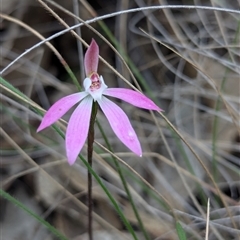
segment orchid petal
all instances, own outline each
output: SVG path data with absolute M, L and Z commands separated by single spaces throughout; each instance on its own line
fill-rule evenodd
M 140 156 L 142 155 L 142 152 L 140 144 L 137 136 L 133 128 L 132 127 L 130 122 L 127 116 L 120 107 L 119 107 L 114 103 L 108 99 L 106 97 L 102 96 L 102 100 L 98 100 L 98 102 L 102 110 L 106 116 L 113 130 L 119 139 L 133 152 Z
M 72 107 L 78 102 L 82 100 L 89 93 L 83 92 L 78 93 L 72 94 L 62 98 L 52 105 L 49 110 L 48 110 L 44 116 L 40 125 L 37 130 L 37 132 L 38 132 L 49 126 L 55 122 L 59 119 Z
M 69 164 L 71 165 L 75 162 L 77 157 L 81 150 L 86 140 L 88 134 L 91 114 L 93 99 L 89 96 L 84 99 L 83 100 L 75 110 L 72 115 L 70 119 L 67 127 L 66 136 L 66 153 L 68 160 Z
M 138 92 L 133 90 L 121 88 L 109 88 L 105 90 L 103 94 L 109 96 L 117 98 L 127 102 L 137 107 L 150 110 L 158 110 L 162 111 L 154 102 L 141 93 Z
M 86 76 L 90 77 L 89 76 L 94 72 L 97 72 L 99 56 L 99 48 L 97 44 L 93 38 L 89 47 L 86 52 L 84 60 Z

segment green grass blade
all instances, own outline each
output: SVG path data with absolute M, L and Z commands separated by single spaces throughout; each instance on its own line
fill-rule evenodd
M 176 228 L 179 240 L 187 240 L 185 231 L 184 230 L 180 223 L 181 222 L 176 222 Z
M 142 232 L 143 233 L 146 240 L 150 240 L 149 236 L 146 230 L 136 207 L 130 191 L 128 187 L 128 185 L 124 177 L 124 175 L 122 171 L 121 167 L 119 163 L 115 157 L 111 156 L 113 160 L 119 175 L 123 185 L 125 191 L 131 204 L 131 206 L 138 222 L 140 228 Z M 98 121 L 97 120 L 97 124 L 102 135 L 107 146 L 110 151 L 112 151 L 112 149 L 110 144 L 104 131 Z
M 132 235 L 135 240 L 137 240 L 138 239 L 131 225 L 127 219 L 125 217 L 123 213 L 115 199 L 111 194 L 103 183 L 99 176 L 97 174 L 92 168 L 87 161 L 82 155 L 79 155 L 79 156 L 81 160 L 87 168 L 94 177 L 98 183 L 102 188 L 103 190 L 106 194 L 113 205 L 115 209 L 119 215 L 122 221 L 128 230 Z
M 6 192 L 4 190 L 0 189 L 0 196 L 1 196 L 6 199 L 13 204 L 17 206 L 23 210 L 27 213 L 34 218 L 43 225 L 59 239 L 63 240 L 67 240 L 68 238 L 66 237 L 61 233 L 54 227 L 49 223 L 42 218 L 40 217 L 32 211 L 19 201 Z
M 103 190 L 106 194 L 113 205 L 115 209 L 119 215 L 124 224 L 128 230 L 132 235 L 135 240 L 137 240 L 137 237 L 131 225 L 124 215 L 121 209 L 114 198 L 103 183 L 100 178 L 97 174 L 91 167 L 88 163 L 83 156 L 79 155 L 80 158 L 84 164 L 88 169 L 91 173 L 102 188 Z M 26 100 L 31 101 L 29 98 L 13 86 L 7 82 L 7 81 L 0 77 L 0 83 L 12 91 Z M 65 135 L 64 134 L 56 125 L 52 125 L 52 126 L 57 133 L 63 138 L 65 139 Z M 34 108 L 34 109 L 38 114 L 42 116 L 43 115 L 41 111 L 38 109 Z

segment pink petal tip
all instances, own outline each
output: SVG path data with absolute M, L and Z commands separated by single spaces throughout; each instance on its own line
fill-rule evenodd
M 124 144 L 133 152 L 139 156 L 143 155 L 142 154 L 141 146 L 137 136 L 127 116 L 121 108 L 111 101 L 105 97 L 102 97 L 102 99 L 98 101 L 99 104 L 101 108 L 108 120 L 114 132 L 117 136 L 122 142 Z
M 150 110 L 163 111 L 163 110 L 158 107 L 154 102 L 143 94 L 136 91 L 130 89 L 120 88 L 109 88 L 104 91 L 104 95 L 110 96 L 113 97 L 118 98 L 131 104 L 134 106 L 141 108 Z

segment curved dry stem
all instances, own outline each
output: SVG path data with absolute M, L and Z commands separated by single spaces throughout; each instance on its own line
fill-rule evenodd
M 169 5 L 165 6 L 154 6 L 138 8 L 120 11 L 104 15 L 105 16 L 96 17 L 90 20 L 85 21 L 85 23 L 89 24 L 98 21 L 116 16 L 120 14 L 123 14 L 135 12 L 140 12 L 146 10 L 155 10 L 168 9 L 166 8 L 173 9 L 198 9 L 205 10 L 218 11 L 232 13 L 236 14 L 240 14 L 240 11 L 232 9 L 220 8 L 215 7 L 197 6 L 187 5 L 189 6 L 183 5 Z M 81 23 L 80 23 L 65 29 L 41 41 L 25 51 L 25 52 L 20 55 L 13 61 L 4 68 L 0 73 L 0 75 L 1 75 L 21 58 L 36 48 L 55 38 L 60 36 L 85 24 Z M 88 46 L 85 42 L 81 42 L 86 46 Z

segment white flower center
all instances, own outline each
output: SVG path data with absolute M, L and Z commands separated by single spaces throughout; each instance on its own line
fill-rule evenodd
M 100 76 L 96 73 L 93 73 L 90 77 L 85 79 L 83 84 L 86 92 L 87 92 L 93 97 L 94 101 L 101 100 L 102 95 L 104 91 L 107 87 L 107 85 L 105 84 L 103 79 L 102 76 L 98 77 Z

